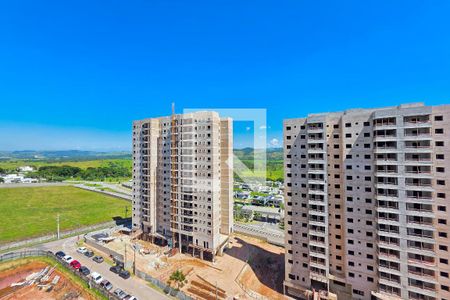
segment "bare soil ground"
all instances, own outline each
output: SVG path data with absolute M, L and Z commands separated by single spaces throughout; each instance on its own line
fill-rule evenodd
M 217 256 L 214 263 L 201 260 L 185 254 L 179 254 L 169 257 L 163 254 L 166 249 L 144 241 L 136 241 L 143 248 L 147 249 L 152 254 L 136 254 L 136 261 L 137 267 L 163 282 L 167 282 L 171 274 L 177 270 L 181 270 L 186 276 L 188 283 L 181 289 L 197 299 L 216 299 L 216 287 L 219 299 L 230 299 L 237 295 L 241 299 L 251 299 L 249 293 L 255 292 L 269 299 L 289 299 L 284 296 L 282 287 L 284 272 L 284 249 L 255 238 L 237 234 L 231 239 L 230 248 L 226 249 L 223 256 Z M 117 239 L 106 246 L 122 254 L 124 248 L 123 241 L 130 242 L 124 235 Z M 129 247 L 128 252 L 133 248 Z
M 11 283 L 22 281 L 29 275 L 35 272 L 39 272 L 48 265 L 43 262 L 33 261 L 33 262 L 0 272 L 0 298 L 3 300 L 36 299 L 51 300 L 83 300 L 81 299 L 91 300 L 96 299 L 82 290 L 79 286 L 74 283 L 57 270 L 55 270 L 50 278 L 50 282 L 56 275 L 60 275 L 60 279 L 56 286 L 48 292 L 46 289 L 41 289 L 36 285 L 32 285 L 24 287 L 18 287 L 12 288 Z

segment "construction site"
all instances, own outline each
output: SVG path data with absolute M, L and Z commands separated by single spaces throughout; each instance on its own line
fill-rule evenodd
M 37 261 L 33 261 L 26 264 L 22 265 L 0 272 L 0 299 L 4 300 L 35 299 L 51 300 L 56 299 L 74 300 L 89 299 L 96 299 L 56 269 L 55 267 L 44 262 Z
M 168 246 L 162 247 L 121 232 L 117 231 L 111 233 L 102 246 L 124 258 L 126 266 L 132 269 L 134 265 L 137 271 L 143 272 L 164 283 L 168 282 L 172 274 L 178 270 L 182 271 L 187 280 L 181 285 L 181 290 L 192 298 L 209 300 L 220 299 L 289 299 L 284 296 L 282 287 L 284 272 L 284 249 L 255 238 L 236 234 L 230 238 L 230 242 L 222 256 L 216 256 L 213 262 L 205 261 L 187 254 L 172 251 Z

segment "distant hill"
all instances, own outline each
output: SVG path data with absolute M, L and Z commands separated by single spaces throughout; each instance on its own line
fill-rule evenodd
M 283 149 L 281 148 L 269 148 L 264 151 L 264 150 L 249 148 L 245 148 L 241 149 L 234 149 L 234 153 L 239 159 L 244 160 L 258 160 L 263 159 L 264 152 L 265 154 L 266 152 L 266 157 L 267 161 L 276 161 L 283 160 Z
M 72 150 L 50 151 L 45 151 L 25 150 L 23 151 L 0 151 L 0 160 L 44 160 L 59 161 L 82 160 L 102 159 L 115 158 L 131 158 L 131 152 L 102 152 L 88 151 Z

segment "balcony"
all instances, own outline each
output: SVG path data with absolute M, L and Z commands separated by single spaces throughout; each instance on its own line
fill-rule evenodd
M 407 127 L 429 126 L 431 125 L 430 116 L 428 115 L 419 115 L 417 116 L 407 116 L 403 118 L 404 126 Z
M 415 139 L 413 140 L 422 139 L 431 139 L 431 132 L 430 128 L 406 128 L 408 129 L 404 129 L 404 138 L 409 140 L 410 139 Z
M 424 255 L 420 254 L 412 253 L 408 252 L 408 258 L 407 260 L 409 264 L 426 265 L 424 266 L 432 267 L 436 266 L 435 259 L 434 257 Z
M 396 125 L 396 119 L 395 117 L 391 117 L 389 118 L 383 118 L 375 119 L 373 122 L 373 126 L 378 128 L 379 127 L 395 127 Z
M 410 199 L 419 200 L 423 200 L 428 201 L 432 200 L 432 192 L 430 191 L 415 191 L 407 190 L 406 193 L 406 197 Z

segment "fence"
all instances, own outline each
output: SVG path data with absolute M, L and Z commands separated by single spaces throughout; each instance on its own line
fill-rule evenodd
M 84 275 L 80 272 L 72 268 L 67 267 L 67 264 L 57 257 L 50 251 L 38 250 L 26 250 L 24 251 L 17 251 L 4 254 L 0 256 L 0 262 L 4 262 L 22 258 L 31 257 L 39 257 L 37 256 L 49 257 L 59 262 L 62 267 L 87 283 L 87 284 L 91 289 L 93 288 L 100 292 L 105 298 L 112 300 L 120 300 L 120 298 L 113 294 L 112 294 L 101 286 L 90 279 L 90 277 Z
M 79 228 L 71 230 L 64 231 L 60 233 L 60 238 L 66 237 L 96 230 L 110 227 L 127 223 L 130 219 L 123 219 L 116 221 L 111 221 L 93 225 Z M 23 247 L 30 245 L 35 245 L 41 243 L 47 242 L 51 240 L 57 239 L 57 235 L 56 233 L 50 234 L 43 236 L 11 243 L 0 245 L 0 252 L 9 251 L 7 250 Z
M 117 258 L 122 261 L 124 260 L 123 255 L 118 253 L 117 252 L 110 249 L 99 244 L 91 238 L 89 237 L 85 237 L 85 239 L 84 239 L 86 244 L 110 256 Z
M 181 300 L 194 300 L 183 292 L 174 288 L 171 287 L 146 273 L 136 269 L 136 271 L 135 275 L 140 278 L 151 283 L 164 291 L 164 293 Z

